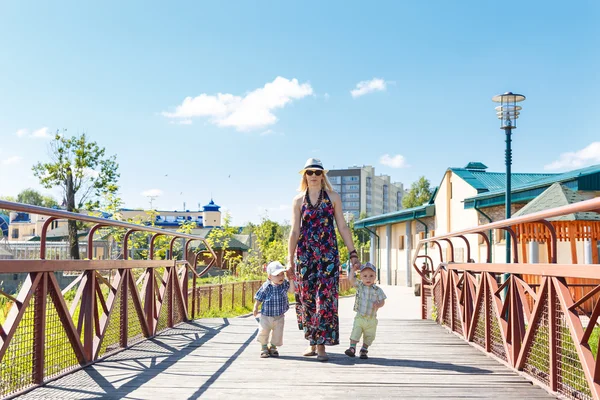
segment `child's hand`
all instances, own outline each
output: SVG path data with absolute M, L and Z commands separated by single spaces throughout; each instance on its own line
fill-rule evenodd
M 374 302 L 374 306 L 373 306 L 375 310 L 379 309 L 379 308 L 383 307 L 384 303 L 385 305 L 385 300 L 379 300 L 381 301 L 376 301 Z
M 294 279 L 294 272 L 292 267 L 288 267 L 285 272 L 288 280 L 291 281 Z

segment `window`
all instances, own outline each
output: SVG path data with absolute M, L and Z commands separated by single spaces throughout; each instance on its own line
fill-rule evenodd
M 493 235 L 494 233 L 494 242 L 497 243 L 504 243 L 505 241 L 505 236 L 506 234 L 504 230 L 500 229 L 495 229 Z
M 12 233 L 12 238 L 14 239 L 18 239 L 19 237 L 19 232 L 18 228 L 13 228 Z
M 404 235 L 400 235 L 399 238 L 398 249 L 400 250 L 404 250 L 405 246 L 405 237 Z

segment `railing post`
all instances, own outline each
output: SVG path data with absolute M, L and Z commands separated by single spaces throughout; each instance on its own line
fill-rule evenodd
M 43 272 L 34 296 L 34 319 L 33 342 L 34 347 L 33 368 L 33 382 L 36 384 L 40 384 L 44 382 L 45 348 L 46 310 L 48 280 L 48 272 Z
M 87 360 L 94 360 L 94 321 L 98 318 L 96 310 L 94 306 L 94 298 L 96 291 L 96 271 L 84 271 L 86 281 L 82 297 L 80 312 L 84 314 L 84 350 Z
M 232 283 L 231 288 L 232 286 L 232 291 L 231 289 L 232 294 L 232 298 L 231 307 L 233 311 L 235 308 L 235 283 Z
M 219 286 L 219 297 L 218 302 L 219 306 L 219 310 L 222 310 L 222 289 L 223 285 L 221 283 Z
M 123 269 L 119 271 L 120 276 L 122 281 L 121 294 L 121 323 L 120 342 L 120 346 L 123 348 L 127 347 L 128 337 L 128 305 L 129 293 L 128 289 L 129 285 L 129 276 L 130 270 Z
M 548 290 L 547 290 L 549 333 L 549 340 L 548 344 L 549 348 L 549 365 L 550 369 L 549 386 L 552 391 L 556 392 L 557 388 L 558 375 L 557 366 L 557 334 L 555 321 L 557 317 L 556 312 L 556 300 L 555 291 L 551 277 L 547 280 Z
M 169 273 L 167 279 L 167 284 L 169 287 L 165 289 L 165 297 L 170 297 L 167 299 L 163 299 L 163 305 L 165 300 L 167 301 L 168 307 L 167 312 L 168 310 L 168 327 L 172 328 L 174 325 L 173 318 L 174 294 L 174 284 L 173 280 L 177 278 L 176 269 L 175 265 L 169 268 Z
M 491 353 L 491 336 L 492 322 L 493 314 L 490 309 L 493 304 L 490 304 L 491 298 L 491 289 L 489 286 L 489 281 L 491 278 L 487 272 L 482 272 L 482 279 L 485 279 L 482 290 L 484 290 L 483 297 L 484 295 L 484 303 L 485 325 L 485 349 L 487 353 Z
M 196 292 L 198 292 L 197 283 L 197 277 L 195 273 L 193 274 L 192 291 L 192 303 L 191 318 L 192 320 L 196 318 L 196 303 L 199 293 Z
M 187 310 L 187 315 L 184 316 L 184 320 L 188 321 L 194 319 L 189 308 L 189 301 L 188 303 L 189 296 L 188 292 L 189 284 L 189 273 L 188 269 L 189 265 L 189 261 L 183 269 L 182 274 L 182 285 L 181 283 L 182 300 L 185 307 L 184 309 Z M 176 273 L 176 279 L 178 277 Z
M 245 308 L 246 306 L 246 284 L 244 281 L 242 284 L 242 307 Z
M 151 336 L 155 335 L 155 310 L 156 306 L 155 291 L 155 283 L 154 268 L 147 268 L 146 273 L 146 285 L 144 299 L 144 307 L 145 311 L 146 321 L 148 328 L 149 335 Z

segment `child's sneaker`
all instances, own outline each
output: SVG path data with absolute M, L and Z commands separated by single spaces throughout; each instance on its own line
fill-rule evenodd
M 366 349 L 361 349 L 360 352 L 360 359 L 368 359 L 368 354 L 367 356 L 368 350 Z
M 351 347 L 346 350 L 345 349 L 345 354 L 350 357 L 355 357 L 356 349 L 355 347 Z

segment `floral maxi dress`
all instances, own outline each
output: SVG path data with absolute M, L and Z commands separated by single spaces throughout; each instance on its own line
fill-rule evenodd
M 322 190 L 317 204 L 313 206 L 310 202 L 307 191 L 301 209 L 301 225 L 296 254 L 297 273 L 296 298 L 297 303 L 296 310 L 299 328 L 304 330 L 305 338 L 313 345 L 339 345 L 338 293 L 339 273 L 339 259 L 334 222 L 334 207 L 326 191 Z

